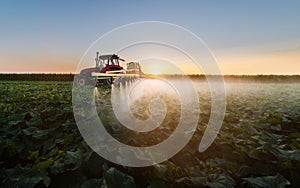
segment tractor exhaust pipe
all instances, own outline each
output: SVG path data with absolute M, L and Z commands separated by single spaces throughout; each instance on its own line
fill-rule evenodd
M 96 52 L 96 58 L 95 59 L 96 63 L 96 67 L 100 66 L 99 65 L 99 60 L 100 62 L 99 56 L 99 52 Z

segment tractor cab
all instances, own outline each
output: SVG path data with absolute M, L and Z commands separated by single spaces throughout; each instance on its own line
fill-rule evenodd
M 94 85 L 98 83 L 98 81 L 102 82 L 106 84 L 111 84 L 112 80 L 112 77 L 108 75 L 103 77 L 98 77 L 98 78 L 92 75 L 94 73 L 119 73 L 124 70 L 122 66 L 120 66 L 120 61 L 124 61 L 126 60 L 120 58 L 119 56 L 115 54 L 103 55 L 99 55 L 99 51 L 98 53 L 97 51 L 95 61 L 96 62 L 96 66 L 94 67 L 86 68 L 80 71 L 80 73 L 77 77 L 76 81 L 78 85 L 88 85 L 86 84 Z
M 115 54 L 109 55 L 103 55 L 99 56 L 98 52 L 95 60 L 96 62 L 96 68 L 100 71 L 98 72 L 104 73 L 108 71 L 118 71 L 123 69 L 122 65 L 121 67 L 119 61 L 125 61 L 125 60 L 120 58 L 120 57 Z

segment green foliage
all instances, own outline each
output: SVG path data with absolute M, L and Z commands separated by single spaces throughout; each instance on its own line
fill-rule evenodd
M 0 80 L 11 81 L 73 81 L 74 77 L 74 75 L 70 73 L 71 74 L 0 74 Z
M 290 184 L 291 183 L 282 176 L 283 175 L 278 174 L 276 176 L 254 177 L 256 178 L 243 178 L 243 185 L 248 187 L 255 188 L 283 188 Z
M 115 188 L 123 187 L 124 188 L 135 188 L 136 186 L 133 177 L 132 177 L 121 172 L 114 168 L 110 168 L 105 172 L 103 178 L 104 176 L 104 184 L 106 187 Z
M 83 140 L 77 128 L 73 115 L 71 103 L 72 82 L 0 82 L 0 187 L 150 187 L 282 187 L 289 186 L 300 187 L 300 103 L 300 84 L 246 84 L 229 84 L 227 94 L 227 108 L 223 126 L 217 138 L 208 150 L 202 153 L 196 152 L 210 115 L 210 102 L 209 91 L 198 89 L 201 112 L 198 128 L 193 137 L 186 147 L 172 158 L 160 164 L 145 168 L 128 168 L 112 164 L 92 151 Z M 98 110 L 105 127 L 114 137 L 127 144 L 140 146 L 159 143 L 170 135 L 176 126 L 180 115 L 177 101 L 166 98 L 168 110 L 166 118 L 159 132 L 152 132 L 148 134 L 138 134 L 122 127 L 115 118 L 110 105 L 110 93 L 109 88 L 98 88 L 101 93 Z M 139 100 L 140 109 L 133 109 L 133 114 L 142 119 L 148 115 L 144 112 L 148 105 Z

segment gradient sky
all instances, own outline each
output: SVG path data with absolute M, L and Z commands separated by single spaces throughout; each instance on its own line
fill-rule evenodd
M 200 37 L 208 46 L 217 58 L 222 73 L 227 74 L 300 74 L 300 1 L 284 1 L 280 0 L 266 1 L 257 0 L 247 1 L 220 1 L 174 1 L 168 0 L 160 1 L 156 0 L 148 1 L 65 1 L 61 0 L 43 1 L 1 0 L 0 5 L 0 72 L 19 73 L 26 72 L 74 72 L 81 57 L 90 45 L 102 35 L 119 26 L 138 21 L 159 21 L 168 22 L 185 27 Z

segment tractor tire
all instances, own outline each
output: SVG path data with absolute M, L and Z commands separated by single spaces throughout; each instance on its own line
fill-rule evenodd
M 78 77 L 77 75 L 76 81 L 76 85 L 80 86 L 84 86 L 89 84 L 89 81 L 87 77 L 83 75 L 79 75 Z
M 91 80 L 92 79 L 88 76 L 84 75 L 77 75 L 75 79 L 76 79 L 75 82 L 77 86 L 97 86 L 97 79 Z
M 110 77 L 112 78 L 110 78 L 103 80 L 103 82 L 105 85 L 109 85 L 113 84 L 114 78 Z

